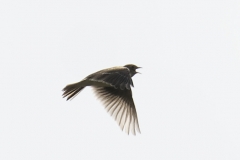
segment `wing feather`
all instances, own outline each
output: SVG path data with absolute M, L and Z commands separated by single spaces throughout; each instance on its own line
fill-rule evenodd
M 111 116 L 115 119 L 122 130 L 124 129 L 127 133 L 132 132 L 132 134 L 136 135 L 136 131 L 140 132 L 137 116 L 137 114 L 133 100 L 131 90 L 126 89 L 122 90 L 120 89 L 116 89 L 112 87 L 94 87 L 94 90 L 97 96 L 103 103 L 107 111 Z

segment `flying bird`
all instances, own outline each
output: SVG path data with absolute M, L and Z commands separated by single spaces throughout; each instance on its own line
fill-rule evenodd
M 82 80 L 76 83 L 70 84 L 63 88 L 63 92 L 64 92 L 62 96 L 68 100 L 72 99 L 81 91 L 88 86 L 92 86 L 96 95 L 103 103 L 106 109 L 115 119 L 122 130 L 124 129 L 127 133 L 132 132 L 132 134 L 136 135 L 136 131 L 140 133 L 139 123 L 136 110 L 132 96 L 131 86 L 134 87 L 132 77 L 137 73 L 136 69 L 141 68 L 133 64 L 129 64 L 122 66 L 109 68 L 101 70 L 92 74 L 91 74 Z

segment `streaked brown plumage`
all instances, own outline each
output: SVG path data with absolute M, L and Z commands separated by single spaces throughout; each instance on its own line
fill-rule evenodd
M 135 136 L 137 130 L 140 134 L 140 130 L 138 121 L 137 114 L 132 96 L 131 86 L 133 86 L 132 77 L 137 73 L 135 69 L 142 68 L 132 64 L 129 64 L 122 67 L 115 67 L 101 70 L 92 74 L 91 74 L 79 82 L 67 85 L 63 90 L 63 98 L 67 97 L 67 100 L 72 99 L 86 86 L 92 86 L 96 95 L 103 103 L 106 109 L 115 119 L 118 123 L 122 130 L 124 129 L 129 134 L 130 130 Z

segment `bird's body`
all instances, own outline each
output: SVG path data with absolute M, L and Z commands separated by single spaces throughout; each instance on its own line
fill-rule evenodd
M 137 130 L 140 134 L 140 130 L 138 122 L 137 114 L 133 100 L 132 95 L 131 86 L 133 86 L 132 78 L 137 72 L 136 72 L 137 66 L 132 64 L 121 67 L 114 67 L 106 69 L 101 70 L 92 74 L 91 74 L 79 82 L 67 85 L 63 90 L 63 98 L 67 96 L 67 100 L 74 98 L 84 87 L 88 86 L 92 86 L 97 96 L 104 104 L 107 110 L 115 119 L 119 124 L 119 125 L 123 130 L 123 127 L 128 134 L 130 130 L 135 135 Z

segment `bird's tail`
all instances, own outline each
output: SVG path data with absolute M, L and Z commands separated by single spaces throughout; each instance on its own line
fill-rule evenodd
M 67 100 L 72 99 L 76 96 L 77 96 L 78 92 L 79 94 L 81 90 L 86 86 L 84 82 L 85 81 L 81 81 L 79 82 L 67 85 L 62 91 L 64 91 L 63 96 L 62 94 L 63 98 L 67 97 Z

